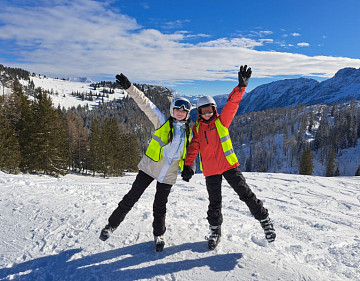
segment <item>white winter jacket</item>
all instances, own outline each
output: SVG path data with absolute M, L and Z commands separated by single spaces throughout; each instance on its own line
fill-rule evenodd
M 179 162 L 184 151 L 185 133 L 185 124 L 174 119 L 173 124 L 174 129 L 172 142 L 166 145 L 163 149 L 163 156 L 157 163 L 145 155 L 143 157 L 138 165 L 138 168 L 161 183 L 173 185 L 176 181 L 179 168 Z M 134 100 L 139 107 L 146 115 L 153 124 L 156 130 L 157 129 L 162 126 L 169 118 L 161 112 L 140 90 L 133 85 L 131 85 L 126 91 Z

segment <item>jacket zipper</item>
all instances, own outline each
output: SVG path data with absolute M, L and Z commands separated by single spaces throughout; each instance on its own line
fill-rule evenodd
M 205 135 L 206 142 L 208 145 L 208 141 L 206 131 L 204 131 Z

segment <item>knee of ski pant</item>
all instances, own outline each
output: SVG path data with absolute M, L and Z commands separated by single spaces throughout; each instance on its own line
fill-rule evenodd
M 243 188 L 239 190 L 238 189 L 237 194 L 238 194 L 241 201 L 246 201 L 251 200 L 253 199 L 255 195 L 250 188 Z
M 236 177 L 229 177 L 226 179 L 230 186 L 234 188 L 235 189 L 249 189 L 249 187 L 247 183 L 246 182 L 245 178 L 242 176 L 237 175 Z
M 155 217 L 164 216 L 166 215 L 166 211 L 167 211 L 166 207 L 160 208 L 156 208 L 154 205 L 153 212 L 153 216 Z
M 129 211 L 130 211 L 135 204 L 137 202 L 134 202 L 130 200 L 129 199 L 127 195 L 125 195 L 123 199 L 118 203 L 118 209 Z

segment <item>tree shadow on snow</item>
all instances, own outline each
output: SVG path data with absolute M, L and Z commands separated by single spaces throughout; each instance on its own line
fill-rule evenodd
M 11 268 L 6 268 L 0 269 L 0 280 L 105 280 L 123 280 L 150 279 L 160 275 L 164 275 L 189 270 L 196 268 L 207 267 L 212 271 L 216 272 L 227 271 L 234 269 L 242 255 L 241 253 L 217 254 L 208 250 L 205 242 L 196 242 L 166 247 L 162 253 L 155 253 L 153 242 L 146 242 L 129 246 L 109 251 L 86 256 L 76 259 L 70 260 L 73 255 L 81 252 L 83 249 L 73 249 L 62 252 L 56 255 L 43 257 L 15 265 Z M 192 253 L 184 253 L 170 260 L 166 258 L 184 251 L 189 251 L 200 254 L 192 258 Z M 201 274 L 200 270 L 197 274 Z

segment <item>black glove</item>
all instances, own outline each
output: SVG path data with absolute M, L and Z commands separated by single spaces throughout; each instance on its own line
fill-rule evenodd
M 116 82 L 120 84 L 122 87 L 122 88 L 126 90 L 126 89 L 130 88 L 131 84 L 131 83 L 126 76 L 121 73 L 120 75 L 116 75 L 116 80 L 117 78 Z
M 192 170 L 190 166 L 187 166 L 185 165 L 182 172 L 181 173 L 182 178 L 184 181 L 189 182 L 189 181 L 192 177 L 194 175 L 194 171 Z
M 247 70 L 247 65 L 240 67 L 240 71 L 238 73 L 238 79 L 239 83 L 238 86 L 241 87 L 247 87 L 249 80 L 251 76 L 252 72 L 250 66 Z

